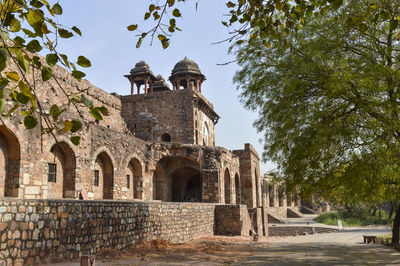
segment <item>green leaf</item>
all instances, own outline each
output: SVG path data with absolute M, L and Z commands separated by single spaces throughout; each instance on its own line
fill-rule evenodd
M 172 15 L 176 17 L 181 17 L 181 14 L 179 9 L 175 8 L 172 12 Z
M 38 52 L 42 50 L 42 46 L 40 44 L 38 40 L 31 40 L 26 46 L 27 50 L 33 53 L 34 53 Z
M 12 71 L 14 72 L 5 72 L 6 77 L 10 80 L 15 81 L 13 82 L 18 82 L 20 78 L 18 74 L 19 73 Z
M 30 5 L 32 5 L 32 6 L 37 8 L 41 8 L 44 4 L 37 0 L 32 0 L 30 1 Z
M 23 28 L 22 30 L 28 37 L 33 38 L 37 37 L 37 34 L 32 32 L 33 31 L 31 31 L 27 29 Z
M 37 124 L 38 122 L 36 118 L 32 116 L 27 116 L 27 118 L 26 116 L 24 120 L 24 124 L 26 128 L 26 129 L 30 129 L 34 128 Z
M 148 12 L 146 12 L 144 16 L 144 20 L 146 20 L 150 17 L 150 13 Z
M 131 25 L 127 26 L 128 31 L 135 31 L 138 27 L 138 25 L 136 24 Z
M 165 37 L 167 36 L 160 34 L 159 34 L 158 37 L 159 40 L 162 41 L 167 38 Z
M 75 26 L 74 27 L 73 25 L 72 30 L 80 36 L 82 36 L 82 34 L 80 30 L 80 29 Z
M 0 101 L 0 115 L 3 115 L 5 108 L 6 104 L 6 100 L 3 98 L 1 98 Z
M 70 138 L 71 142 L 75 145 L 79 145 L 80 141 L 80 136 L 74 136 Z
M 50 115 L 52 115 L 54 117 L 58 117 L 58 116 L 60 112 L 59 107 L 55 104 L 51 106 L 50 111 Z
M 72 120 L 73 126 L 72 124 L 71 132 L 74 133 L 81 129 L 82 127 L 82 123 L 80 121 L 76 120 Z
M 40 24 L 44 21 L 44 17 L 42 13 L 41 13 L 37 10 L 30 9 L 27 14 L 26 16 L 28 23 L 32 26 L 34 26 L 36 24 Z
M 68 132 L 72 129 L 73 123 L 72 121 L 66 120 L 65 122 L 64 120 L 64 124 L 63 122 L 64 126 L 63 131 L 66 132 Z
M 1 39 L 3 39 L 5 41 L 9 39 L 10 38 L 9 35 L 8 31 L 4 30 L 6 29 L 0 28 L 0 33 Z
M 52 12 L 57 15 L 61 15 L 63 12 L 62 8 L 57 2 L 51 9 Z
M 21 80 L 21 81 L 18 82 L 18 86 L 20 90 L 25 96 L 30 97 L 31 97 L 32 94 L 30 89 L 28 85 Z
M 21 38 L 23 37 L 18 36 L 14 38 L 14 41 L 18 44 L 22 46 L 23 46 L 24 42 L 25 44 L 25 39 Z
M 59 27 L 58 32 L 61 38 L 69 38 L 73 36 L 73 33 L 72 33 L 67 30 L 60 28 Z
M 99 107 L 96 107 L 97 110 L 101 112 L 102 115 L 107 116 L 109 115 L 109 112 L 107 108 L 103 106 Z
M 9 83 L 9 80 L 5 78 L 0 77 L 0 89 L 4 89 Z
M 16 100 L 23 105 L 25 105 L 29 102 L 30 98 L 21 93 L 17 93 L 17 95 Z
M 86 68 L 91 66 L 91 62 L 85 57 L 83 56 L 79 56 L 78 59 L 77 64 L 81 66 L 82 67 L 86 67 Z
M 83 94 L 81 96 L 82 101 L 84 104 L 86 106 L 90 108 L 93 108 L 93 102 L 89 99 Z
M 43 82 L 47 81 L 52 77 L 51 73 L 51 69 L 47 69 L 46 67 L 42 67 L 41 71 L 42 79 Z
M 47 54 L 45 58 L 48 65 L 53 66 L 56 64 L 59 58 L 58 58 L 57 54 Z
M 66 66 L 69 68 L 70 68 L 70 63 L 69 63 L 67 55 L 63 54 L 60 54 L 61 59 L 62 57 L 63 62 L 65 65 Z
M 73 70 L 71 74 L 72 74 L 73 77 L 79 81 L 82 80 L 80 79 L 86 76 L 85 73 L 81 72 L 82 71 Z
M 16 32 L 20 31 L 21 27 L 20 21 L 17 19 L 13 18 L 11 21 L 10 26 L 10 31 L 12 32 Z
M 99 108 L 95 108 L 91 107 L 90 109 L 90 113 L 92 116 L 93 117 L 97 120 L 103 120 L 103 118 L 98 109 Z

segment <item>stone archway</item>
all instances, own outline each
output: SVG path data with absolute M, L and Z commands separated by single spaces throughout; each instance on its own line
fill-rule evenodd
M 198 170 L 191 167 L 182 167 L 177 169 L 173 172 L 170 175 L 172 189 L 171 193 L 173 202 L 201 202 L 202 197 L 201 192 L 201 175 Z
M 9 129 L 4 126 L 0 126 L 0 196 L 13 197 L 18 197 L 19 182 L 20 164 L 20 147 L 19 142 L 17 138 Z
M 235 188 L 236 200 L 236 204 L 241 204 L 241 192 L 240 179 L 238 173 L 236 173 L 235 176 Z
M 76 198 L 75 182 L 76 180 L 76 164 L 75 155 L 71 147 L 67 143 L 63 142 L 55 143 L 50 150 L 52 157 L 48 163 L 47 175 L 48 180 L 47 184 L 48 198 Z
M 174 156 L 168 156 L 161 159 L 158 163 L 153 176 L 153 199 L 176 202 L 202 202 L 202 178 L 199 163 L 186 157 Z
M 128 198 L 141 199 L 143 199 L 142 190 L 143 192 L 142 181 L 142 166 L 139 160 L 135 158 L 132 158 L 129 162 L 127 168 L 126 178 L 128 191 L 129 191 L 128 196 L 129 194 Z
M 113 199 L 113 190 L 114 182 L 113 177 L 114 173 L 112 160 L 108 154 L 104 150 L 96 157 L 94 173 L 94 182 L 93 180 L 95 198 L 109 199 Z
M 226 168 L 224 174 L 224 180 L 225 200 L 225 204 L 231 204 L 231 179 L 230 174 L 228 168 Z

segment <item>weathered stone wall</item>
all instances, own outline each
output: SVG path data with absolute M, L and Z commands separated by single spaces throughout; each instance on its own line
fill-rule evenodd
M 246 205 L 215 205 L 215 226 L 214 231 L 215 235 L 245 236 L 249 236 L 250 231 L 254 230 L 252 223 L 250 219 L 248 210 Z
M 53 74 L 57 81 L 51 79 L 47 82 L 43 83 L 40 76 L 40 72 L 36 72 L 35 83 L 35 93 L 39 100 L 40 98 L 41 105 L 45 111 L 50 109 L 51 105 L 55 103 L 60 106 L 66 109 L 65 117 L 79 119 L 81 115 L 84 121 L 89 121 L 96 123 L 94 118 L 90 114 L 88 108 L 84 107 L 83 104 L 68 104 L 68 99 L 67 95 L 79 95 L 83 94 L 93 102 L 94 106 L 104 106 L 109 110 L 109 115 L 103 117 L 104 119 L 97 122 L 100 125 L 111 128 L 119 132 L 127 132 L 126 124 L 121 116 L 121 103 L 120 99 L 95 86 L 88 81 L 84 79 L 79 83 L 70 73 L 60 66 L 57 65 L 53 67 Z M 19 72 L 15 66 L 11 65 L 8 70 Z M 33 83 L 32 75 L 28 75 L 27 78 L 29 82 Z M 38 56 L 44 60 L 39 54 Z
M 0 262 L 17 265 L 28 264 L 77 258 L 82 254 L 89 252 L 94 254 L 105 248 L 126 249 L 142 241 L 149 241 L 155 239 L 161 239 L 173 242 L 182 242 L 206 236 L 213 235 L 214 225 L 214 204 L 170 203 L 119 201 L 87 201 L 65 200 L 22 200 L 0 199 L 0 233 L 1 237 L 0 252 Z
M 127 123 L 128 127 L 135 136 L 144 140 L 148 140 L 161 141 L 161 136 L 166 133 L 171 136 L 171 142 L 194 144 L 194 124 L 193 113 L 194 103 L 193 98 L 194 92 L 189 89 L 182 90 L 157 92 L 145 94 L 141 94 L 121 96 L 122 106 L 121 114 Z
M 237 150 L 231 151 L 239 157 L 240 165 L 241 192 L 241 203 L 246 204 L 249 208 L 260 207 L 262 206 L 261 193 L 261 184 L 259 160 L 258 154 L 255 150 L 250 144 L 246 143 L 244 150 Z

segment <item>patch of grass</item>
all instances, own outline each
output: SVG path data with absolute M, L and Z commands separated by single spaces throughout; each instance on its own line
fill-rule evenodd
M 324 213 L 315 218 L 314 221 L 329 225 L 338 225 L 338 219 L 342 220 L 343 227 L 344 226 L 352 227 L 357 227 L 369 225 L 386 225 L 391 224 L 393 219 L 388 219 L 387 215 L 383 215 L 382 218 L 377 217 L 379 216 L 373 217 L 374 216 L 360 218 L 358 217 L 351 217 L 348 213 L 334 212 L 330 212 L 328 213 Z
M 383 244 L 390 244 L 392 241 L 392 234 L 388 234 L 384 235 L 378 235 L 377 238 L 377 242 Z

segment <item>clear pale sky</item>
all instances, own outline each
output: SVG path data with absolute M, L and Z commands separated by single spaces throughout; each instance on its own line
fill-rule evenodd
M 226 66 L 217 66 L 217 63 L 223 63 L 233 60 L 233 57 L 227 54 L 229 43 L 215 45 L 211 44 L 224 39 L 229 36 L 227 30 L 221 23 L 227 10 L 225 6 L 225 1 L 217 0 L 205 0 L 199 1 L 197 12 L 193 0 L 186 4 L 179 4 L 183 18 L 177 20 L 178 27 L 182 28 L 182 32 L 172 35 L 170 47 L 164 50 L 156 39 L 151 47 L 147 39 L 138 50 L 135 46 L 137 38 L 134 33 L 127 31 L 126 26 L 133 24 L 143 25 L 147 30 L 152 24 L 144 23 L 143 17 L 148 7 L 149 0 L 65 0 L 60 2 L 64 11 L 63 15 L 59 17 L 59 22 L 66 26 L 77 26 L 81 29 L 83 36 L 64 40 L 59 44 L 58 49 L 68 55 L 72 59 L 82 54 L 91 60 L 92 67 L 85 70 L 86 78 L 94 85 L 108 92 L 116 92 L 121 95 L 126 95 L 130 93 L 130 82 L 122 76 L 129 73 L 137 61 L 145 60 L 155 75 L 160 74 L 167 80 L 175 64 L 186 56 L 196 62 L 207 79 L 203 84 L 202 93 L 213 103 L 215 111 L 219 114 L 221 118 L 216 126 L 216 145 L 225 147 L 229 149 L 241 149 L 245 143 L 251 143 L 261 156 L 263 149 L 260 142 L 261 134 L 257 134 L 256 130 L 252 125 L 257 116 L 256 114 L 244 109 L 238 98 L 239 94 L 232 81 L 234 74 L 238 69 L 237 64 L 230 64 Z M 260 165 L 262 174 L 276 167 L 269 161 Z

